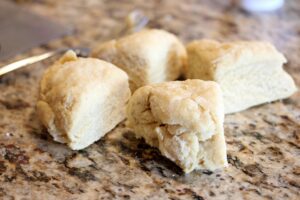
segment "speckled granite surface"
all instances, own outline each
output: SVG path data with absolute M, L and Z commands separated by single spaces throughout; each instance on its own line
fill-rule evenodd
M 160 155 L 157 150 L 150 148 L 142 141 L 135 139 L 132 133 L 121 124 L 103 139 L 83 151 L 71 151 L 66 146 L 53 142 L 38 122 L 35 112 L 35 105 L 37 96 L 38 82 L 44 70 L 53 60 L 49 60 L 10 74 L 0 79 L 0 199 L 196 199 L 300 199 L 300 96 L 299 91 L 289 99 L 259 106 L 243 112 L 226 116 L 225 129 L 228 152 L 229 167 L 215 172 L 205 171 L 198 171 L 185 175 L 172 163 Z M 263 39 L 273 42 L 287 57 L 289 61 L 286 68 L 296 80 L 298 87 L 300 86 L 300 2 L 296 0 L 288 0 L 284 9 L 274 13 L 254 15 L 242 11 L 234 1 L 202 0 L 162 1 L 158 0 L 152 1 L 79 0 L 75 1 L 63 0 L 21 0 L 20 6 L 76 27 L 75 35 L 56 41 L 17 57 L 16 59 L 64 46 L 75 46 L 79 45 L 91 47 L 110 35 L 128 12 L 135 8 L 143 9 L 151 19 L 151 26 L 163 28 L 177 34 L 184 41 L 205 37 L 226 41 L 241 39 Z

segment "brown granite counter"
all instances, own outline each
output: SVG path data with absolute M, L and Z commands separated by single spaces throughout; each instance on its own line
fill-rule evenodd
M 50 59 L 0 78 L 0 199 L 147 199 L 193 199 L 197 200 L 208 199 L 300 199 L 300 92 L 285 100 L 259 106 L 240 113 L 226 116 L 225 131 L 228 152 L 229 168 L 217 171 L 196 171 L 186 175 L 172 163 L 161 156 L 157 150 L 149 147 L 143 141 L 135 139 L 133 134 L 121 124 L 103 139 L 82 151 L 72 151 L 64 145 L 53 142 L 39 123 L 35 113 L 38 83 L 44 70 L 53 60 Z M 17 57 L 16 59 L 64 46 L 84 46 L 91 47 L 108 37 L 130 11 L 136 8 L 143 10 L 150 18 L 152 27 L 163 28 L 176 34 L 184 41 L 206 37 L 227 41 L 239 39 L 259 39 L 271 41 L 287 56 L 289 62 L 285 67 L 295 79 L 299 88 L 300 84 L 300 2 L 296 0 L 287 0 L 284 9 L 273 13 L 254 15 L 241 10 L 235 1 L 207 0 L 188 0 L 176 1 L 170 0 L 134 1 L 100 0 L 21 0 L 20 6 L 76 27 L 75 35 L 61 39 Z

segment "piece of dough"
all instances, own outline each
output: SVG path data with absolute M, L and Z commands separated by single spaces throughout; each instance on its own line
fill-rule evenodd
M 193 80 L 188 80 L 184 81 L 177 81 L 161 83 L 145 86 L 138 89 L 133 95 L 128 104 L 127 111 L 127 125 L 133 129 L 138 138 L 142 136 L 149 145 L 159 148 L 162 154 L 174 162 L 179 166 L 187 173 L 195 169 L 206 169 L 213 170 L 223 167 L 227 165 L 226 150 L 226 145 L 224 137 L 223 126 L 224 116 L 221 90 L 217 83 L 211 81 Z
M 74 52 L 69 51 L 57 62 L 46 71 L 41 81 L 40 88 L 40 98 L 37 104 L 38 115 L 43 124 L 47 127 L 48 131 L 53 137 L 55 141 L 68 144 L 71 149 L 76 150 L 85 148 L 102 137 L 116 126 L 120 122 L 125 119 L 125 108 L 131 94 L 129 88 L 128 77 L 125 72 L 111 64 L 101 60 L 92 58 L 78 58 Z
M 183 68 L 186 64 L 186 52 L 185 48 L 175 35 L 162 30 L 151 29 L 149 30 L 143 30 L 116 40 L 112 40 L 96 47 L 92 54 L 95 57 L 105 60 L 114 64 L 128 73 L 130 86 L 132 92 L 142 86 L 152 83 L 156 83 L 178 79 L 183 70 Z
M 212 80 L 219 83 L 223 91 L 225 114 L 240 111 L 256 105 L 288 97 L 294 93 L 297 89 L 293 80 L 283 69 L 282 65 L 287 62 L 285 57 L 270 44 L 266 42 L 245 42 L 245 41 L 226 43 L 221 43 L 211 40 L 198 40 L 187 45 L 188 59 L 188 66 L 185 73 L 187 78 L 207 80 Z

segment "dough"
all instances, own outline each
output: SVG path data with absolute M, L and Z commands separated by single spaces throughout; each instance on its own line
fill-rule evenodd
M 297 89 L 293 80 L 283 69 L 282 65 L 287 62 L 285 57 L 270 44 L 266 42 L 248 42 L 244 41 L 227 43 L 221 43 L 211 40 L 198 40 L 187 45 L 188 57 L 188 66 L 185 73 L 187 78 L 207 80 L 212 80 L 219 83 L 223 92 L 225 113 L 232 113 L 240 111 L 256 105 L 280 99 L 286 98 L 292 95 Z
M 227 165 L 226 150 L 223 128 L 224 114 L 221 90 L 217 83 L 211 81 L 193 80 L 187 80 L 185 81 L 177 81 L 154 84 L 142 87 L 134 93 L 128 104 L 127 111 L 127 125 L 133 129 L 138 138 L 142 137 L 150 145 L 159 148 L 162 154 L 174 162 L 179 166 L 187 173 L 195 169 L 206 169 L 213 170 L 223 167 Z
M 186 63 L 186 52 L 185 48 L 175 35 L 162 30 L 151 29 L 149 30 L 143 30 L 117 40 L 113 40 L 96 47 L 92 54 L 95 57 L 105 60 L 114 64 L 128 73 L 131 91 L 135 91 L 139 87 L 152 83 L 156 83 L 173 80 L 177 79 L 181 74 Z
M 53 137 L 55 141 L 65 143 L 73 150 L 83 149 L 98 140 L 111 130 L 120 122 L 125 119 L 125 106 L 131 96 L 129 87 L 128 78 L 125 72 L 111 64 L 94 58 L 77 58 L 75 52 L 69 51 L 57 62 L 46 71 L 42 78 L 40 86 L 40 97 L 37 106 L 38 115 L 42 123 L 47 127 L 48 131 Z

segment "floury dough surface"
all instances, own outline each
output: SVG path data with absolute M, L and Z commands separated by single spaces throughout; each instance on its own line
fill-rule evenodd
M 161 156 L 156 149 L 151 148 L 142 141 L 135 139 L 133 134 L 121 124 L 103 139 L 83 151 L 71 151 L 67 146 L 53 142 L 38 122 L 35 109 L 38 93 L 38 83 L 44 70 L 53 60 L 48 60 L 10 74 L 0 79 L 0 199 L 81 199 L 228 199 L 297 199 L 300 195 L 300 106 L 300 91 L 289 99 L 259 106 L 240 113 L 227 116 L 224 123 L 228 154 L 229 167 L 215 172 L 205 171 L 196 171 L 185 176 L 176 165 Z M 107 39 L 118 26 L 122 18 L 135 8 L 142 8 L 151 19 L 151 27 L 165 29 L 179 36 L 184 42 L 205 37 L 223 41 L 255 39 L 271 41 L 287 58 L 288 64 L 284 67 L 294 78 L 298 87 L 300 86 L 300 3 L 296 0 L 287 1 L 284 9 L 274 13 L 254 15 L 243 11 L 230 1 L 197 1 L 192 0 L 175 2 L 170 0 L 160 1 L 115 1 L 81 0 L 75 1 L 59 0 L 25 0 L 20 6 L 75 26 L 77 30 L 74 36 L 55 41 L 41 48 L 36 48 L 25 54 L 19 55 L 17 59 L 65 46 L 93 46 L 95 41 Z M 8 59 L 6 63 L 13 61 Z
M 221 90 L 220 86 L 216 82 L 197 80 L 192 80 L 167 82 L 148 85 L 140 88 L 133 94 L 128 103 L 127 110 L 127 120 L 126 125 L 131 128 L 135 133 L 137 138 L 144 138 L 145 142 L 151 146 L 158 148 L 162 155 L 174 162 L 183 169 L 186 174 L 196 169 L 216 170 L 227 166 L 226 144 L 225 141 L 223 124 L 224 120 L 224 108 Z

